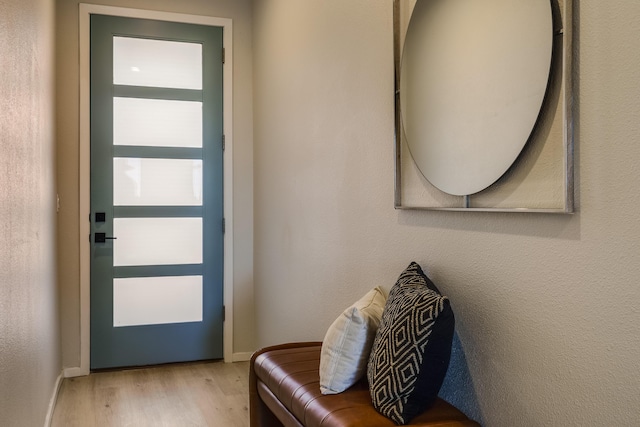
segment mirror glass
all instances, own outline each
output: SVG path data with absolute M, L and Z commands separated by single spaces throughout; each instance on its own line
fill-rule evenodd
M 549 79 L 553 40 L 552 10 L 549 0 L 418 0 L 415 5 L 406 34 L 400 68 L 400 107 L 404 134 L 412 157 L 420 171 L 433 186 L 446 193 L 459 196 L 474 194 L 488 187 L 502 176 L 516 159 L 528 140 L 540 112 Z

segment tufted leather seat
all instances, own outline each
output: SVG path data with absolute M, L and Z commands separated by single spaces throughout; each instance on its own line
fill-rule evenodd
M 331 395 L 322 395 L 319 386 L 319 366 L 321 342 L 294 343 L 271 347 L 258 351 L 252 356 L 250 368 L 250 393 L 251 427 L 275 426 L 296 427 L 392 427 L 397 424 L 379 413 L 372 406 L 367 384 L 365 378 L 343 393 Z M 469 419 L 459 410 L 439 398 L 434 405 L 412 420 L 410 426 L 434 426 L 445 427 L 468 426 L 479 426 L 479 424 Z

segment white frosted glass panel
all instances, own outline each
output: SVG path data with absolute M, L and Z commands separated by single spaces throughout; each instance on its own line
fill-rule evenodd
M 129 158 L 114 158 L 114 166 L 113 173 L 114 185 L 113 194 L 115 206 L 202 206 L 202 160 L 164 159 Z
M 178 276 L 174 277 L 153 277 L 113 279 L 113 327 L 191 322 L 198 322 L 203 320 L 203 301 L 202 276 Z
M 140 146 L 181 147 L 202 147 L 202 102 L 114 97 L 113 122 L 113 145 Z
M 197 43 L 191 43 L 123 37 L 113 37 L 113 68 L 114 84 L 139 86 L 190 89 L 202 90 L 202 45 Z
M 113 250 L 113 258 L 114 266 L 159 265 L 201 264 L 203 260 L 202 248 L 203 244 L 202 218 L 115 218 L 113 222 L 115 240 Z

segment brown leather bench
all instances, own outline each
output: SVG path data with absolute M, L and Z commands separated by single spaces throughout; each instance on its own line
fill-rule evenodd
M 250 427 L 303 427 L 392 427 L 396 425 L 393 421 L 378 413 L 372 405 L 367 383 L 365 378 L 341 394 L 322 395 L 319 386 L 319 367 L 321 342 L 309 342 L 305 343 L 291 343 L 270 347 L 257 351 L 251 358 L 249 383 L 250 401 Z M 442 399 L 438 399 L 434 405 L 413 419 L 408 426 L 434 426 L 443 427 L 466 426 L 480 426 L 459 410 Z

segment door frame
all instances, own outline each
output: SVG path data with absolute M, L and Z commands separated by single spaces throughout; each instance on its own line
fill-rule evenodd
M 80 280 L 80 367 L 65 368 L 64 377 L 88 375 L 90 370 L 90 224 L 88 220 L 90 213 L 90 14 L 96 14 L 223 27 L 223 46 L 225 50 L 225 61 L 223 65 L 223 130 L 225 137 L 225 149 L 223 155 L 224 180 L 223 187 L 223 197 L 225 224 L 224 244 L 223 301 L 225 308 L 225 319 L 223 327 L 223 353 L 225 362 L 233 362 L 233 192 L 233 107 L 232 98 L 233 78 L 232 19 L 108 6 L 85 4 L 79 4 L 79 34 L 80 86 L 79 133 L 80 137 L 79 156 L 79 216 Z

